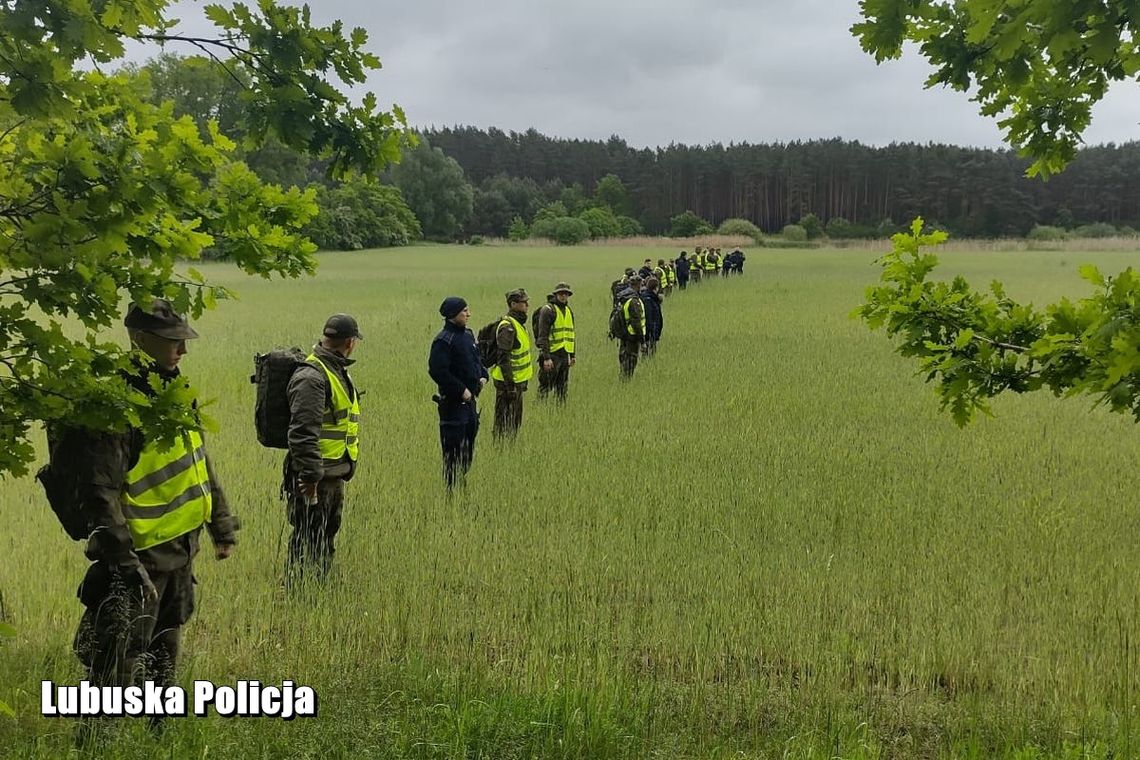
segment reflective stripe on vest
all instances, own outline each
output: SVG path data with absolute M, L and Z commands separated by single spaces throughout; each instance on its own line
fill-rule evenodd
M 211 487 L 206 465 L 202 438 L 198 431 L 191 431 L 178 437 L 169 449 L 160 452 L 156 443 L 146 443 L 140 453 L 138 461 L 127 474 L 121 500 L 121 507 L 135 550 L 143 550 L 186 534 L 209 522 L 212 511 Z
M 359 400 L 355 392 L 351 399 L 339 378 L 314 354 L 310 354 L 305 361 L 323 369 L 328 380 L 330 391 L 330 407 L 326 407 L 322 420 L 320 438 L 318 445 L 322 460 L 341 460 L 346 453 L 353 462 L 358 458 L 358 435 L 360 415 Z
M 634 296 L 627 299 L 623 306 L 623 310 L 625 319 L 627 333 L 632 336 L 638 335 L 638 331 L 636 331 L 633 322 L 630 311 L 631 302 L 639 296 Z M 643 305 L 642 313 L 639 320 L 641 329 L 640 332 L 643 336 L 645 333 L 645 325 L 646 319 Z
M 509 315 L 506 315 L 500 321 L 495 333 L 509 322 L 514 326 L 518 346 L 511 351 L 510 360 L 512 375 L 512 382 L 521 383 L 530 379 L 533 375 L 533 365 L 531 359 L 531 344 L 529 336 L 523 324 Z M 505 381 L 501 368 L 497 364 L 490 373 L 493 380 Z
M 575 335 L 573 315 L 570 307 L 566 306 L 564 310 L 552 305 L 555 314 L 555 318 L 550 335 L 550 352 L 564 350 L 572 355 L 575 351 Z

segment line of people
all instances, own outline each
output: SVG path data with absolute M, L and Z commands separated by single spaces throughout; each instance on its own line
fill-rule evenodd
M 204 528 L 213 541 L 217 560 L 233 554 L 239 527 L 208 457 L 201 428 L 188 430 L 170 443 L 136 428 L 110 434 L 74 428 L 49 431 L 50 463 L 38 475 L 69 534 L 86 541 L 84 554 L 92 561 L 77 593 L 85 609 L 73 647 L 96 685 L 125 685 L 149 678 L 162 685 L 171 684 L 181 645 L 181 628 L 194 612 L 193 564 Z M 446 297 L 438 309 L 445 323 L 430 345 L 428 371 L 436 384 L 444 480 L 449 491 L 462 483 L 472 463 L 480 419 L 475 400 L 489 381 L 496 389 L 494 436 L 500 440 L 514 437 L 522 423 L 524 394 L 537 369 L 539 398 L 566 402 L 571 369 L 576 363 L 576 338 L 571 286 L 560 281 L 529 320 L 528 292 L 519 288 L 506 293 L 507 312 L 475 334 L 468 326 L 471 312 L 464 298 Z M 335 313 L 325 322 L 319 341 L 290 374 L 282 403 L 288 416 L 282 489 L 292 530 L 286 564 L 286 587 L 307 577 L 317 581 L 330 571 L 344 506 L 344 485 L 356 474 L 361 418 L 359 394 L 349 372 L 353 354 L 363 337 L 353 316 Z M 686 287 L 693 272 L 742 271 L 743 253 L 733 251 L 718 268 L 716 252 L 698 250 L 692 259 L 684 253 L 673 262 L 646 260 L 641 274 L 630 269 L 615 294 L 615 312 L 621 315 L 619 361 L 623 378 L 632 376 L 639 354 L 653 355 L 663 327 L 662 302 L 672 292 Z M 156 299 L 146 308 L 132 303 L 123 322 L 137 354 L 122 378 L 145 396 L 154 397 L 168 384 L 187 384 L 179 366 L 196 332 L 168 300 Z M 66 498 L 68 516 L 58 506 L 53 492 Z

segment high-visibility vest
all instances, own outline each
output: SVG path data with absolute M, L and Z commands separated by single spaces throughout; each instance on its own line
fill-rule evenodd
M 663 286 L 667 285 L 667 279 L 666 272 L 664 268 L 660 266 L 654 268 L 653 275 L 657 278 L 659 283 Z
M 338 461 L 347 453 L 350 459 L 355 462 L 358 458 L 358 437 L 360 414 L 359 399 L 355 391 L 351 398 L 337 375 L 330 370 L 318 356 L 310 354 L 305 361 L 323 369 L 328 380 L 330 391 L 330 406 L 325 409 L 321 425 L 319 448 L 322 459 Z
M 718 260 L 713 256 L 707 256 L 704 261 L 704 267 L 707 272 L 714 272 L 717 268 L 717 264 Z
M 143 550 L 176 538 L 197 529 L 210 520 L 212 511 L 211 487 L 206 464 L 202 437 L 198 431 L 192 430 L 179 436 L 171 447 L 162 452 L 156 443 L 145 443 L 136 464 L 127 474 L 121 498 L 121 507 L 135 550 Z
M 559 350 L 563 350 L 572 355 L 575 351 L 575 334 L 573 314 L 568 304 L 563 310 L 552 303 L 551 307 L 554 311 L 555 319 L 551 329 L 550 338 L 550 349 L 552 353 Z
M 704 254 L 699 254 L 694 257 L 696 264 L 696 268 L 703 271 L 705 264 L 705 258 Z
M 627 299 L 623 305 L 623 310 L 626 326 L 627 333 L 631 336 L 635 336 L 639 333 L 635 328 L 631 314 L 630 307 L 633 300 L 640 297 L 634 295 Z M 646 330 L 646 322 L 644 309 L 644 305 L 639 319 L 641 335 L 644 335 Z
M 666 269 L 666 273 L 669 285 L 671 286 L 676 284 L 677 278 L 675 268 L 670 267 Z
M 505 324 L 512 323 L 515 329 L 518 346 L 511 351 L 510 358 L 512 373 L 512 382 L 521 383 L 530 379 L 533 375 L 533 365 L 531 359 L 531 341 L 523 324 L 509 315 L 506 315 L 500 321 L 495 333 Z M 501 368 L 497 364 L 491 371 L 491 376 L 493 380 L 505 381 Z

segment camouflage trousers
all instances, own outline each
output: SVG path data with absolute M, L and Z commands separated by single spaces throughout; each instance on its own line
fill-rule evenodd
M 340 529 L 344 498 L 344 480 L 340 478 L 326 478 L 319 482 L 317 488 L 317 503 L 307 505 L 295 489 L 290 489 L 287 495 L 288 520 L 293 529 L 289 542 L 286 564 L 286 585 L 300 581 L 303 577 L 323 578 L 330 570 L 335 550 L 335 538 Z
M 511 438 L 515 436 L 521 426 L 523 415 L 523 400 L 527 384 L 526 382 L 509 384 L 495 379 L 496 399 L 492 433 L 494 438 L 499 439 L 506 437 Z
M 124 686 L 151 679 L 161 686 L 172 684 L 180 647 L 181 626 L 188 621 L 194 610 L 194 584 L 191 563 L 170 572 L 153 571 L 148 575 L 158 594 L 154 601 L 145 601 L 142 587 L 136 575 L 128 575 L 101 562 L 90 566 L 77 594 L 86 608 L 74 640 L 75 653 L 88 670 L 88 679 L 95 685 Z
M 546 371 L 539 367 L 538 376 L 539 383 L 538 394 L 539 399 L 544 399 L 553 391 L 557 400 L 561 402 L 566 402 L 570 367 L 570 356 L 564 351 L 560 350 L 550 356 L 554 365 L 550 371 Z
M 625 379 L 631 378 L 634 373 L 637 366 L 639 355 L 642 349 L 642 341 L 639 337 L 632 339 L 620 339 L 619 352 L 619 364 L 622 378 Z

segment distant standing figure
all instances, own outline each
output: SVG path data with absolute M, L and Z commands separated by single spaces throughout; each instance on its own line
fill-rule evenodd
M 496 388 L 496 400 L 493 436 L 497 439 L 515 436 L 521 425 L 523 414 L 523 399 L 528 383 L 534 372 L 530 337 L 527 332 L 526 325 L 529 308 L 529 298 L 525 290 L 520 288 L 506 293 L 508 313 L 501 318 L 496 331 L 496 340 L 501 358 L 490 374 Z
M 568 300 L 574 294 L 566 282 L 559 282 L 548 298 L 548 302 L 539 308 L 535 315 L 535 330 L 534 339 L 539 355 L 539 398 L 543 399 L 553 390 L 558 401 L 566 402 L 570 370 L 575 364 L 575 337 L 574 316 Z
M 471 315 L 466 300 L 453 296 L 445 299 L 439 308 L 439 312 L 446 322 L 432 341 L 429 356 L 429 374 L 439 389 L 435 398 L 438 408 L 444 479 L 449 493 L 457 485 L 462 485 L 471 466 L 479 427 L 479 414 L 476 400 L 488 379 L 488 373 L 481 363 L 474 333 L 467 326 Z

